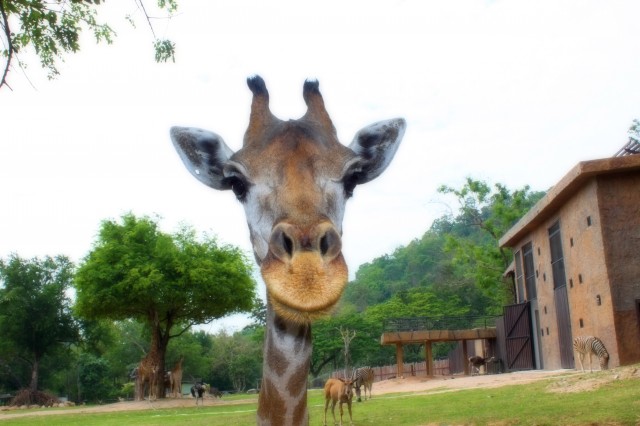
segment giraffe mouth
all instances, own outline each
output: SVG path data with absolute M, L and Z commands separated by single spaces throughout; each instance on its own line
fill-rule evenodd
M 309 251 L 296 253 L 288 261 L 284 262 L 274 257 L 269 257 L 262 263 L 261 272 L 266 284 L 269 300 L 276 313 L 285 319 L 296 323 L 305 324 L 330 314 L 340 298 L 348 279 L 347 266 L 341 253 L 328 262 L 317 253 Z

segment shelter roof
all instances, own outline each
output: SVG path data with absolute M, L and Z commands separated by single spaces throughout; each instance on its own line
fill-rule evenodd
M 516 244 L 527 234 L 531 232 L 556 212 L 570 198 L 591 179 L 597 176 L 619 173 L 640 172 L 640 155 L 631 155 L 624 147 L 613 157 L 580 162 L 575 166 L 554 186 L 511 228 L 505 233 L 499 241 L 499 247 L 512 247 Z M 640 145 L 631 138 L 629 143 L 635 142 L 640 154 Z M 628 149 L 634 150 L 634 146 Z

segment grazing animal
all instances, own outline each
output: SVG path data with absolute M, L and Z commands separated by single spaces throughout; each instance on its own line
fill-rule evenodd
M 204 405 L 204 394 L 206 389 L 203 383 L 199 382 L 192 386 L 190 390 L 193 397 L 196 398 L 196 406 L 198 406 L 198 399 L 202 400 L 202 405 Z
M 145 356 L 131 374 L 131 376 L 135 378 L 135 386 L 134 393 L 136 402 L 144 400 L 145 390 L 148 388 L 149 401 L 157 399 L 157 392 L 158 374 L 159 368 L 157 364 L 157 358 L 155 357 L 153 352 L 151 352 Z
M 249 123 L 241 149 L 234 153 L 218 134 L 201 129 L 178 127 L 171 128 L 171 139 L 182 160 L 193 176 L 206 185 L 217 190 L 231 190 L 244 208 L 254 254 L 267 288 L 267 307 L 262 379 L 257 412 L 257 423 L 273 425 L 307 425 L 309 421 L 307 402 L 307 383 L 312 353 L 311 322 L 330 313 L 340 298 L 348 280 L 347 266 L 341 250 L 342 223 L 347 199 L 351 197 L 356 186 L 373 180 L 387 168 L 395 154 L 405 130 L 405 120 L 399 118 L 375 123 L 359 131 L 348 147 L 340 143 L 334 126 L 326 110 L 317 81 L 305 81 L 303 88 L 303 97 L 307 106 L 306 114 L 298 120 L 283 121 L 275 117 L 269 109 L 269 94 L 262 78 L 255 76 L 246 80 L 253 95 Z
M 350 424 L 353 425 L 352 411 L 353 385 L 352 380 L 334 379 L 329 379 L 326 383 L 324 389 L 325 398 L 324 421 L 324 426 L 327 426 L 326 417 L 327 411 L 330 401 L 331 403 L 331 408 L 334 421 L 334 424 L 339 424 L 336 422 L 335 409 L 336 403 L 339 403 L 340 417 L 340 426 L 343 426 L 343 404 L 346 403 L 348 408 L 350 420 Z
M 182 375 L 183 377 L 182 365 L 184 358 L 182 355 L 178 361 L 169 373 L 170 385 L 170 393 L 172 397 L 178 398 L 182 398 Z
M 169 396 L 172 396 L 171 383 L 171 371 L 165 371 L 163 379 L 165 395 L 167 394 L 167 389 L 168 391 Z
M 484 366 L 488 364 L 496 361 L 496 357 L 485 358 L 478 356 L 473 356 L 468 358 L 469 366 L 471 373 L 472 377 L 474 375 L 473 370 L 474 369 L 476 370 L 476 374 L 479 374 L 480 370 L 480 367 Z
M 209 391 L 210 395 L 211 395 L 218 398 L 222 398 L 222 393 L 219 389 L 215 387 L 211 387 Z
M 601 370 L 607 370 L 608 368 L 609 355 L 603 343 L 599 338 L 592 336 L 579 336 L 573 339 L 573 345 L 575 350 L 578 354 L 582 372 L 584 372 L 583 361 L 586 354 L 589 356 L 589 362 L 590 372 L 593 372 L 592 367 L 592 355 L 596 355 L 598 357 Z
M 367 398 L 367 388 L 369 392 L 369 399 L 371 399 L 371 394 L 372 386 L 374 379 L 374 372 L 372 368 L 368 366 L 364 367 L 358 368 L 353 371 L 351 379 L 356 392 L 357 400 L 359 402 L 361 402 L 361 392 L 360 387 L 363 386 L 364 387 L 364 391 L 365 401 Z

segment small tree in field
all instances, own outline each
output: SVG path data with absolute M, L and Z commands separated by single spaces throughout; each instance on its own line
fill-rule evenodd
M 40 363 L 44 356 L 61 347 L 78 340 L 78 328 L 71 313 L 71 303 L 66 292 L 71 286 L 73 275 L 73 264 L 65 256 L 49 257 L 42 259 L 35 258 L 28 260 L 13 255 L 7 260 L 0 260 L 0 338 L 9 343 L 15 352 L 16 358 L 29 365 L 31 372 L 28 390 L 33 397 L 38 392 Z
M 205 323 L 232 313 L 249 311 L 253 306 L 255 296 L 255 283 L 251 277 L 251 268 L 248 261 L 239 249 L 229 246 L 219 246 L 214 238 L 197 239 L 193 230 L 185 228 L 172 235 L 161 232 L 155 222 L 148 217 L 138 218 L 131 214 L 126 214 L 120 223 L 104 220 L 94 247 L 81 264 L 76 275 L 77 302 L 76 307 L 78 314 L 89 319 L 105 318 L 115 320 L 133 319 L 144 323 L 150 331 L 151 337 L 150 353 L 158 360 L 156 381 L 157 385 L 156 395 L 164 396 L 162 375 L 165 369 L 165 354 L 170 339 L 181 335 L 194 325 Z

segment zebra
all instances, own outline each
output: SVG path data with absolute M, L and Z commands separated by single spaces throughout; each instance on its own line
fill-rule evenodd
M 371 394 L 372 386 L 374 379 L 374 372 L 372 368 L 368 366 L 363 367 L 353 370 L 351 380 L 356 391 L 357 401 L 362 402 L 361 398 L 361 394 L 360 387 L 364 386 L 365 401 L 366 399 L 367 388 L 369 392 L 369 399 L 371 399 Z
M 579 353 L 579 361 L 581 366 L 582 372 L 584 372 L 583 361 L 586 354 L 589 356 L 589 360 L 590 372 L 593 372 L 592 367 L 592 354 L 598 356 L 601 370 L 606 370 L 608 367 L 609 355 L 603 343 L 599 338 L 592 336 L 578 336 L 573 341 L 574 350 Z

